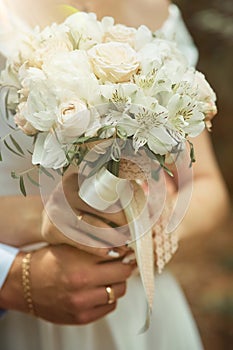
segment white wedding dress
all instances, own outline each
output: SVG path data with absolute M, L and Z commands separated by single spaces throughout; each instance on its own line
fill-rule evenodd
M 8 312 L 0 321 L 0 350 L 153 350 L 199 350 L 203 349 L 197 328 L 185 298 L 177 283 L 170 273 L 165 272 L 155 278 L 155 298 L 151 325 L 149 330 L 143 334 L 138 334 L 145 320 L 146 309 L 144 293 L 139 276 L 132 276 L 128 283 L 127 293 L 118 303 L 116 311 L 101 320 L 85 326 L 59 326 L 16 312 Z M 176 32 L 182 49 L 187 55 L 190 61 L 195 65 L 197 58 L 197 52 L 186 30 L 176 6 L 172 5 L 170 9 L 170 16 L 162 29 L 171 36 Z M 4 162 L 0 164 L 0 195 L 8 195 L 18 193 L 18 183 L 10 179 L 10 171 L 18 167 L 23 167 L 21 159 L 7 151 L 3 152 Z M 1 133 L 5 131 L 0 127 Z

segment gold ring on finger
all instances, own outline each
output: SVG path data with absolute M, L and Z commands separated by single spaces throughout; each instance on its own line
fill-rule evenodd
M 111 286 L 106 286 L 105 288 L 108 298 L 108 304 L 112 304 L 115 303 L 116 300 L 114 290 Z

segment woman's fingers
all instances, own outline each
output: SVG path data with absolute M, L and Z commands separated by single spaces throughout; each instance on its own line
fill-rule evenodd
M 79 188 L 78 175 L 74 173 L 64 178 L 63 183 L 63 189 L 65 196 L 71 207 L 81 211 L 88 212 L 94 215 L 98 216 L 115 224 L 118 226 L 123 226 L 127 224 L 126 218 L 119 203 L 117 203 L 113 206 L 112 206 L 106 211 L 99 211 L 90 206 L 82 200 L 79 196 L 78 191 L 79 193 Z
M 122 234 L 119 231 L 110 227 L 104 222 L 102 220 L 85 213 L 80 216 L 80 212 L 74 220 L 66 215 L 64 211 L 60 211 L 59 206 L 56 211 L 48 217 L 47 211 L 43 213 L 42 236 L 48 242 L 52 244 L 57 244 L 66 243 L 84 250 L 90 253 L 105 257 L 106 258 L 117 258 L 125 254 L 129 250 L 125 245 L 130 236 Z

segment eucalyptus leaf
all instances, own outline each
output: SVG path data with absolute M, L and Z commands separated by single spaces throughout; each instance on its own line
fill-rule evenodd
M 39 170 L 47 176 L 52 179 L 55 180 L 54 176 L 46 169 L 42 166 L 40 164 Z
M 20 189 L 22 194 L 26 197 L 27 196 L 26 192 L 25 183 L 24 185 L 24 180 L 23 176 L 20 176 Z
M 4 145 L 8 148 L 7 149 L 13 153 L 18 156 L 22 157 L 24 156 L 20 153 L 16 151 L 10 146 L 9 145 L 6 140 L 3 141 Z
M 19 179 L 19 176 L 14 172 L 16 171 L 12 171 L 11 173 L 11 177 L 14 179 Z
M 28 179 L 31 183 L 37 187 L 41 187 L 39 183 L 31 177 L 29 173 L 26 174 L 28 175 L 26 175 Z
M 191 168 L 192 164 L 196 162 L 195 154 L 194 150 L 194 146 L 192 142 L 188 140 L 189 145 L 190 149 L 190 166 Z
M 13 137 L 14 136 L 10 135 L 10 138 L 13 144 L 17 150 L 17 151 L 23 155 L 24 155 L 24 152 L 18 143 Z

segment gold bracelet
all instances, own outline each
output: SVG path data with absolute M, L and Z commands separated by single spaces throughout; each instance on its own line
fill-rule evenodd
M 24 298 L 28 308 L 30 314 L 35 315 L 35 312 L 33 304 L 31 290 L 30 275 L 30 271 L 31 259 L 32 253 L 27 253 L 24 257 L 22 261 L 22 282 Z

